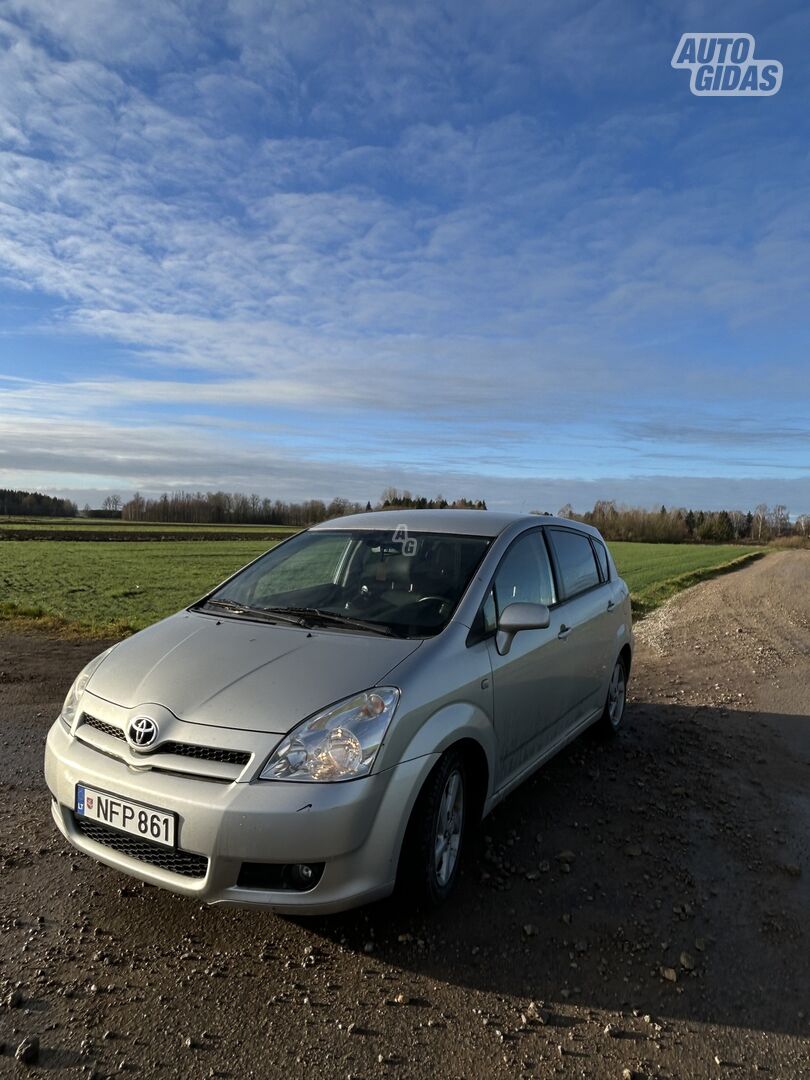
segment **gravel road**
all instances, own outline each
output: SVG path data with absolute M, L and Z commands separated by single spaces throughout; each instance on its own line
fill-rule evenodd
M 257 912 L 206 908 L 127 879 L 68 849 L 51 824 L 41 767 L 44 736 L 74 675 L 100 645 L 0 633 L 0 807 L 0 1075 L 64 1077 L 508 1077 L 669 1078 L 810 1077 L 810 603 L 810 552 L 788 550 L 681 594 L 642 624 L 625 729 L 609 744 L 587 734 L 502 805 L 475 836 L 456 898 L 437 914 L 419 914 L 402 899 L 327 920 L 297 921 Z M 39 1038 L 27 1066 L 14 1057 L 26 1035 Z

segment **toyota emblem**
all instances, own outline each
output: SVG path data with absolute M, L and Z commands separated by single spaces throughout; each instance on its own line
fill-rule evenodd
M 129 725 L 127 732 L 128 741 L 134 749 L 143 749 L 153 744 L 157 738 L 158 734 L 158 726 L 156 722 L 149 717 L 141 716 L 134 719 Z

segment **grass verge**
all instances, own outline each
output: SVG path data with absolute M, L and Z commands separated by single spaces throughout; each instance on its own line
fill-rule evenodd
M 636 592 L 631 592 L 631 601 L 634 620 L 642 618 L 650 613 L 674 595 L 703 581 L 734 571 L 764 556 L 767 552 L 760 549 L 737 557 L 725 563 L 695 569 L 673 577 L 655 582 Z
M 0 606 L 0 623 L 12 630 L 21 633 L 38 633 L 61 638 L 65 640 L 119 640 L 130 635 L 141 628 L 122 621 L 90 622 L 58 615 L 34 606 L 19 605 L 4 601 Z

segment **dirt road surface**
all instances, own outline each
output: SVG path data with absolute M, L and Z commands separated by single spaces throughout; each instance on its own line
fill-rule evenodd
M 328 919 L 294 921 L 255 911 L 208 908 L 134 882 L 69 849 L 52 826 L 41 770 L 44 736 L 74 675 L 99 646 L 0 633 L 0 1076 L 452 1078 L 541 1077 L 800 1078 L 810 1075 L 810 552 L 783 552 L 683 593 L 641 625 L 625 729 L 614 742 L 584 736 L 500 807 L 481 827 L 472 844 L 457 897 L 437 914 L 419 914 L 402 900 Z M 40 1037 L 38 1065 L 16 1062 L 14 1051 L 27 1034 Z

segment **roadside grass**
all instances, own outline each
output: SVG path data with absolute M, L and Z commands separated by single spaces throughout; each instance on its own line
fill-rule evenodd
M 132 633 L 182 608 L 275 544 L 264 540 L 169 540 L 158 541 L 97 541 L 65 540 L 32 543 L 24 540 L 0 540 L 0 619 L 20 630 L 36 629 L 68 637 L 117 638 Z M 619 542 L 610 545 L 620 573 L 630 585 L 635 618 L 647 614 L 675 593 L 709 577 L 737 568 L 763 555 L 763 549 L 742 553 L 738 546 L 659 544 Z

